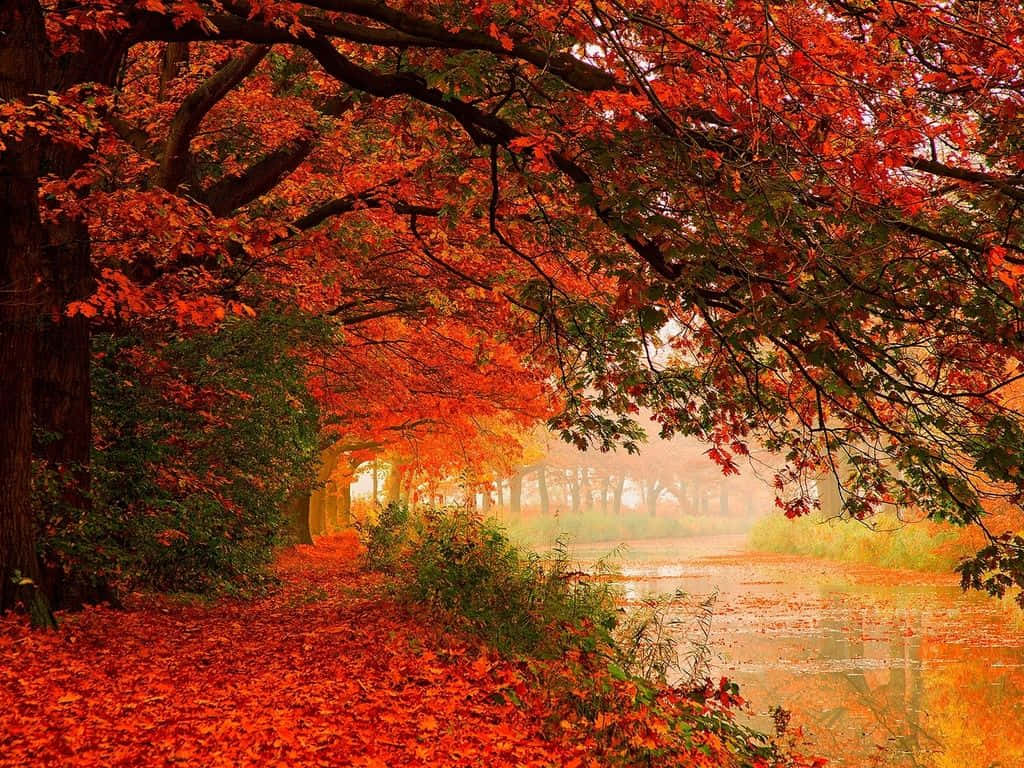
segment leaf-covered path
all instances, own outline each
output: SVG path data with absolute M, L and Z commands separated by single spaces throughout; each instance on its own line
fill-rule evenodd
M 56 633 L 33 633 L 14 617 L 0 620 L 0 766 L 262 766 L 579 765 L 584 746 L 546 741 L 542 722 L 509 703 L 498 692 L 522 686 L 512 665 L 486 656 L 403 612 L 384 597 L 377 580 L 359 569 L 355 538 L 339 537 L 285 553 L 277 565 L 285 587 L 269 598 L 254 602 L 223 601 L 209 606 L 139 600 L 126 611 L 97 608 L 66 616 Z

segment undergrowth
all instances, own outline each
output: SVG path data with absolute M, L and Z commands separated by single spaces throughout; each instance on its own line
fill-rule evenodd
M 811 764 L 783 755 L 769 738 L 735 722 L 734 714 L 744 704 L 735 685 L 724 679 L 714 684 L 708 678 L 707 638 L 714 597 L 703 603 L 695 620 L 699 642 L 686 644 L 688 635 L 670 612 L 677 596 L 647 601 L 628 611 L 605 563 L 584 572 L 572 564 L 563 542 L 545 556 L 522 551 L 497 523 L 461 508 L 430 509 L 414 516 L 393 504 L 362 530 L 369 564 L 393 576 L 398 596 L 412 606 L 426 607 L 447 625 L 475 637 L 508 657 L 519 659 L 534 681 L 529 691 L 510 689 L 506 695 L 518 706 L 538 708 L 563 737 L 576 732 L 597 745 L 602 763 L 611 765 L 756 767 Z

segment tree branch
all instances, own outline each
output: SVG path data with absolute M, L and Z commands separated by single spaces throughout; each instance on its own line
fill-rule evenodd
M 232 59 L 188 96 L 180 106 L 172 121 L 156 178 L 157 185 L 171 192 L 175 191 L 185 177 L 189 164 L 189 146 L 202 120 L 214 106 L 255 68 L 270 49 L 264 45 L 251 45 L 239 56 Z

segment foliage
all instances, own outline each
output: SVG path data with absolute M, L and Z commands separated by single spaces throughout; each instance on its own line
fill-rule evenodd
M 16 617 L 0 617 L 0 704 L 5 726 L 0 735 L 0 765 L 51 764 L 77 768 L 191 764 L 243 768 L 268 765 L 439 766 L 460 764 L 515 768 L 622 765 L 620 750 L 633 750 L 638 759 L 628 764 L 680 768 L 731 768 L 758 763 L 732 755 L 735 744 L 715 728 L 736 702 L 732 688 L 712 686 L 701 699 L 659 697 L 659 710 L 635 705 L 631 684 L 597 670 L 592 682 L 576 675 L 589 660 L 551 661 L 533 666 L 505 658 L 407 610 L 380 590 L 380 577 L 358 569 L 358 542 L 351 534 L 283 552 L 276 569 L 283 589 L 256 601 L 224 601 L 191 605 L 136 597 L 127 613 L 100 606 L 67 618 L 56 633 L 33 633 Z M 624 705 L 589 719 L 564 706 L 581 684 L 601 689 L 604 702 Z M 687 719 L 673 722 L 664 718 L 673 709 Z
M 92 511 L 83 515 L 53 501 L 46 509 L 41 546 L 46 557 L 70 571 L 125 586 L 203 592 L 218 588 L 244 588 L 258 583 L 283 532 L 282 506 L 290 490 L 307 481 L 316 455 L 318 411 L 305 389 L 303 364 L 288 350 L 319 331 L 306 320 L 268 313 L 256 319 L 232 318 L 217 334 L 181 337 L 156 350 L 131 337 L 97 336 L 93 382 L 95 397 Z
M 39 281 L 49 315 L 87 319 L 94 331 L 150 324 L 156 337 L 182 329 L 200 333 L 278 302 L 329 317 L 339 331 L 334 349 L 309 356 L 312 392 L 329 414 L 330 436 L 423 449 L 425 463 L 446 463 L 456 447 L 479 460 L 480 415 L 519 424 L 547 418 L 574 445 L 637 446 L 636 413 L 649 408 L 663 435 L 690 434 L 712 444 L 711 456 L 728 472 L 760 445 L 784 456 L 775 478 L 779 504 L 796 517 L 814 506 L 808 481 L 848 460 L 846 512 L 865 518 L 889 504 L 923 507 L 937 520 L 979 526 L 987 499 L 1024 499 L 1024 419 L 1014 393 L 1024 362 L 1021 333 L 1023 144 L 1019 119 L 1022 17 L 1012 2 L 701 0 L 676 6 L 654 0 L 560 9 L 547 2 L 341 2 L 181 3 L 86 0 L 67 13 L 57 4 L 15 0 L 3 12 L 27 20 L 1 39 L 9 60 L 38 51 L 31 67 L 12 65 L 11 97 L 1 107 L 4 162 L 19 169 L 20 209 L 32 215 L 12 260 Z M 972 585 L 1024 584 L 1016 539 L 995 534 L 969 570 Z
M 688 765 L 699 755 L 714 756 L 708 765 L 767 766 L 784 760 L 768 739 L 733 722 L 732 711 L 743 704 L 735 685 L 724 680 L 715 685 L 706 679 L 705 648 L 694 646 L 687 671 L 680 666 L 680 621 L 667 618 L 668 602 L 650 601 L 629 612 L 619 607 L 619 595 L 601 562 L 591 574 L 574 569 L 563 544 L 544 557 L 519 551 L 497 524 L 462 508 L 429 509 L 418 523 L 403 557 L 393 566 L 400 596 L 416 611 L 425 606 L 441 623 L 480 638 L 506 656 L 525 657 L 530 688 L 541 693 L 539 701 L 524 700 L 530 689 L 514 687 L 502 697 L 534 711 L 554 732 L 592 743 L 604 765 Z M 712 603 L 705 603 L 697 624 L 706 632 Z M 667 685 L 667 679 L 679 680 L 685 671 L 683 687 Z
M 591 579 L 572 567 L 565 546 L 560 544 L 546 556 L 522 551 L 512 543 L 496 522 L 460 508 L 429 510 L 423 516 L 407 556 L 409 571 L 406 597 L 413 602 L 432 606 L 502 652 L 538 656 L 557 656 L 579 642 L 593 648 L 600 643 L 609 643 L 616 621 L 615 592 L 609 583 Z
M 357 527 L 363 534 L 363 540 L 367 550 L 366 556 L 370 567 L 382 570 L 395 567 L 401 555 L 409 534 L 410 513 L 407 503 L 398 500 L 377 508 L 375 519 L 371 520 L 364 518 L 365 522 L 357 523 Z

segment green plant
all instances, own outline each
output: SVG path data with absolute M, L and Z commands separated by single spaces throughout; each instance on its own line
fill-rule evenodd
M 410 513 L 407 503 L 398 501 L 389 503 L 378 509 L 375 519 L 365 524 L 356 523 L 367 549 L 366 558 L 370 567 L 379 570 L 392 570 L 396 567 L 403 548 L 407 541 L 409 534 Z
M 592 648 L 601 642 L 608 642 L 617 617 L 615 589 L 608 583 L 592 579 L 571 565 L 564 545 L 557 546 L 549 556 L 526 553 L 516 547 L 496 521 L 483 519 L 462 508 L 429 509 L 418 522 L 414 543 L 408 554 L 409 576 L 404 592 L 408 600 L 428 605 L 458 620 L 464 627 L 501 651 L 534 656 L 556 656 L 572 645 L 581 644 Z
M 62 498 L 49 474 L 41 467 L 33 479 L 40 518 L 40 550 L 47 562 L 83 583 L 94 581 L 125 587 L 202 593 L 258 590 L 268 582 L 266 567 L 283 535 L 282 507 L 291 489 L 308 481 L 317 455 L 318 409 L 306 389 L 304 363 L 289 350 L 319 333 L 317 320 L 267 312 L 256 318 L 231 318 L 216 334 L 176 338 L 157 345 L 142 337 L 96 334 L 92 378 L 94 395 L 91 505 L 84 510 L 70 507 Z
M 497 523 L 461 507 L 422 510 L 417 518 L 386 515 L 363 533 L 369 547 L 375 540 L 387 556 L 376 558 L 395 577 L 398 594 L 411 604 L 423 606 L 444 617 L 445 623 L 475 636 L 504 654 L 525 658 L 534 689 L 544 692 L 531 705 L 512 686 L 503 694 L 518 707 L 538 706 L 562 736 L 567 728 L 594 742 L 603 764 L 664 766 L 690 764 L 694 753 L 707 757 L 708 735 L 713 733 L 722 765 L 745 766 L 777 765 L 779 754 L 767 737 L 733 721 L 733 711 L 742 704 L 736 685 L 725 680 L 713 685 L 707 678 L 708 638 L 714 595 L 699 605 L 695 634 L 686 618 L 672 618 L 677 596 L 647 601 L 633 611 L 624 610 L 606 558 L 585 572 L 571 564 L 564 540 L 543 556 L 520 549 Z

